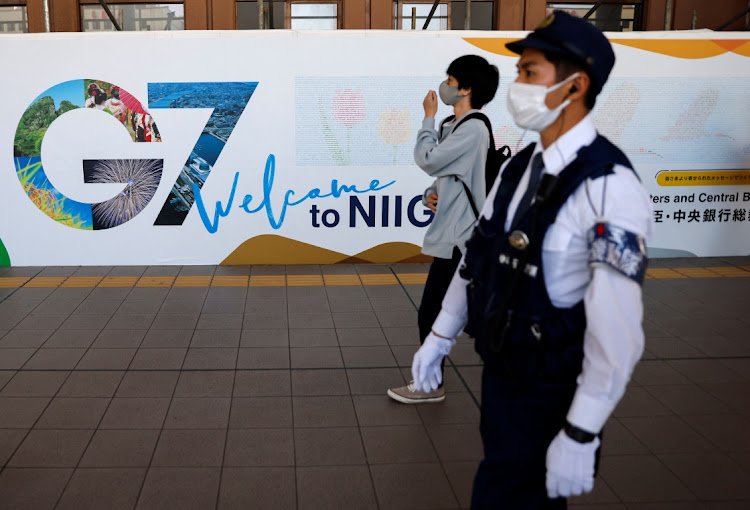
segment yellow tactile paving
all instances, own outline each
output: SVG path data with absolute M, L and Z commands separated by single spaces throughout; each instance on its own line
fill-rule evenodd
M 212 287 L 247 287 L 249 283 L 249 276 L 215 276 L 212 281 L 211 284 Z
M 97 287 L 103 278 L 103 277 L 92 276 L 88 277 L 77 277 L 73 276 L 68 278 L 59 287 L 66 288 L 92 288 Z
M 0 279 L 0 288 L 17 288 L 22 286 L 30 279 L 27 277 L 5 277 Z
M 750 270 L 746 270 L 739 267 L 708 267 L 706 268 L 724 277 L 750 277 Z
M 646 276 L 656 279 L 688 278 L 683 274 L 679 273 L 672 269 L 668 268 L 651 268 L 647 269 Z
M 60 286 L 67 278 L 65 277 L 34 277 L 24 285 L 24 287 L 37 288 L 55 288 Z
M 397 273 L 397 277 L 404 285 L 409 284 L 425 284 L 427 277 L 427 273 Z
M 209 287 L 213 276 L 178 276 L 174 282 L 173 287 Z
M 101 287 L 119 288 L 124 287 L 134 287 L 139 280 L 139 276 L 115 276 L 111 277 L 106 277 L 100 282 L 98 286 Z
M 675 271 L 684 275 L 690 278 L 715 278 L 721 276 L 717 273 L 712 271 L 707 268 L 674 268 Z
M 391 273 L 387 274 L 361 274 L 360 277 L 363 285 L 397 285 L 398 281 L 395 276 Z
M 331 275 L 323 275 L 324 282 L 326 286 L 356 286 L 361 284 L 359 276 L 355 274 L 335 274 Z
M 249 287 L 282 287 L 286 286 L 286 275 L 258 275 L 256 276 L 251 276 Z
M 175 277 L 169 276 L 143 276 L 137 281 L 136 287 L 157 288 L 172 287 L 175 281 Z
M 287 286 L 323 286 L 323 280 L 322 275 L 287 275 Z

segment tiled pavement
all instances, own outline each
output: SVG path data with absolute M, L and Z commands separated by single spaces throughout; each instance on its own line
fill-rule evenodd
M 415 303 L 419 302 L 426 264 L 405 265 L 230 267 L 0 268 L 0 313 L 0 509 L 326 509 L 455 509 L 468 507 L 471 480 L 481 453 L 477 407 L 480 367 L 468 339 L 458 343 L 445 374 L 449 398 L 442 404 L 414 408 L 389 401 L 384 389 L 404 381 L 417 343 Z M 601 470 L 593 494 L 571 500 L 571 506 L 592 509 L 750 509 L 750 277 L 750 257 L 715 259 L 654 260 L 645 287 L 647 350 L 625 397 L 606 427 Z

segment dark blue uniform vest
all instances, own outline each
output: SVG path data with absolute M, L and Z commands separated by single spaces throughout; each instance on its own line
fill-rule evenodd
M 540 185 L 540 192 L 533 206 L 520 218 L 516 218 L 511 230 L 522 230 L 531 240 L 525 251 L 512 246 L 505 228 L 508 206 L 533 153 L 534 145 L 529 146 L 512 159 L 502 173 L 502 180 L 494 200 L 492 218 L 481 219 L 467 245 L 465 262 L 460 271 L 462 276 L 471 281 L 467 287 L 469 320 L 466 330 L 475 338 L 475 348 L 484 361 L 486 370 L 503 372 L 519 380 L 533 379 L 569 383 L 580 373 L 583 354 L 582 346 L 586 320 L 582 300 L 571 308 L 557 308 L 551 302 L 546 289 L 542 260 L 542 240 L 568 197 L 587 179 L 595 179 L 612 173 L 615 163 L 633 169 L 626 155 L 600 134 L 592 144 L 580 149 L 576 159 L 561 172 L 555 181 L 554 176 L 545 176 Z

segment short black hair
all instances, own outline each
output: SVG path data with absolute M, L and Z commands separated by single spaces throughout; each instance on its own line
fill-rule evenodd
M 584 66 L 575 59 L 553 52 L 544 52 L 545 58 L 554 65 L 556 73 L 556 80 L 558 83 L 577 72 L 585 72 L 589 74 Z M 591 84 L 584 99 L 584 104 L 589 111 L 593 110 L 599 90 L 595 83 L 591 82 Z
M 446 72 L 449 76 L 453 76 L 457 80 L 459 89 L 466 89 L 471 88 L 471 94 L 470 99 L 472 108 L 479 109 L 483 107 L 493 99 L 496 93 L 499 82 L 499 72 L 497 66 L 490 64 L 485 58 L 475 55 L 465 55 L 456 59 L 451 63 Z

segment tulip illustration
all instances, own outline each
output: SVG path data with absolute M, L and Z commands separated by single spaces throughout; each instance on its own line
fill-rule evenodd
M 410 118 L 407 109 L 400 110 L 396 108 L 389 108 L 385 107 L 381 113 L 378 128 L 379 135 L 385 143 L 394 147 L 394 151 L 393 164 L 396 165 L 398 147 L 404 144 L 410 140 L 412 130 Z
M 365 120 L 366 108 L 363 95 L 361 90 L 348 89 L 337 89 L 332 100 L 332 107 L 333 117 L 336 122 L 346 127 L 347 133 L 347 163 L 350 163 L 351 157 L 351 134 L 353 127 Z

